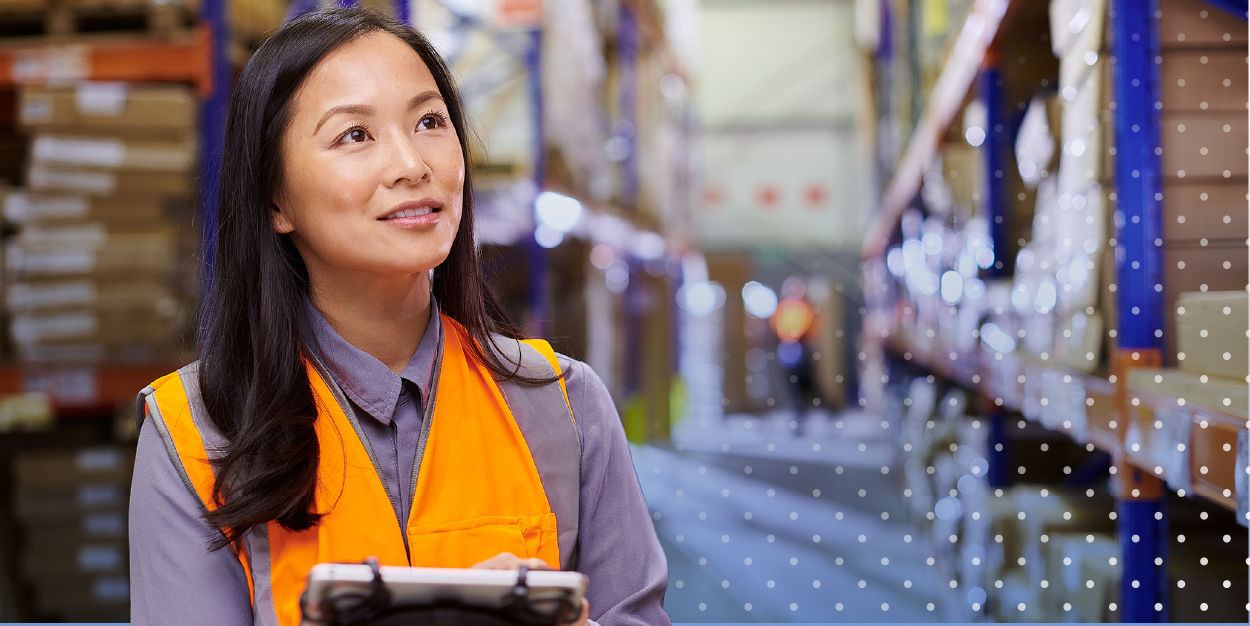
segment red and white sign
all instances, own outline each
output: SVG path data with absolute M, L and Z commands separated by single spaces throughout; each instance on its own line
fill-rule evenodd
M 543 13 L 543 0 L 496 0 L 495 7 L 496 22 L 502 26 L 533 28 L 541 25 Z

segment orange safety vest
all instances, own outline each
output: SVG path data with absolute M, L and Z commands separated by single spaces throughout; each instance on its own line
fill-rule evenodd
M 468 567 L 504 551 L 524 558 L 537 557 L 555 568 L 574 566 L 580 475 L 580 442 L 561 377 L 559 387 L 499 383 L 467 354 L 461 342 L 469 335 L 450 317 L 442 316 L 444 332 L 423 426 L 411 512 L 402 530 L 351 406 L 319 363 L 305 362 L 318 409 L 315 426 L 321 453 L 314 508 L 326 515 L 308 531 L 292 532 L 273 521 L 248 533 L 237 555 L 249 582 L 255 623 L 296 626 L 302 617 L 299 602 L 311 566 L 324 562 L 358 562 L 375 555 L 383 565 Z M 197 364 L 157 380 L 140 394 L 140 415 L 154 420 L 178 471 L 208 511 L 218 506 L 212 498 L 214 475 L 209 459 L 219 457 L 225 443 L 207 418 L 198 394 Z M 522 367 L 532 376 L 560 375 L 560 365 L 549 344 L 542 340 L 513 341 L 496 337 L 496 345 L 512 346 Z M 509 388 L 509 397 L 525 408 L 525 415 L 514 415 L 500 385 Z

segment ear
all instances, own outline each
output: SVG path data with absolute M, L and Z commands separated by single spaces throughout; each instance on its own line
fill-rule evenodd
M 281 206 L 276 200 L 271 202 L 272 220 L 274 230 L 279 234 L 289 234 L 295 230 L 294 224 L 290 217 L 289 212 L 283 210 Z

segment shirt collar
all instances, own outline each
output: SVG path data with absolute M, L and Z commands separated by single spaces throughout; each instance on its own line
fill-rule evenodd
M 384 425 L 391 424 L 405 381 L 417 387 L 421 403 L 427 395 L 441 333 L 441 319 L 436 301 L 431 295 L 430 320 L 417 349 L 402 372 L 398 376 L 379 360 L 343 339 L 314 305 L 306 297 L 305 309 L 313 331 L 314 342 L 313 348 L 345 395 L 362 410 Z

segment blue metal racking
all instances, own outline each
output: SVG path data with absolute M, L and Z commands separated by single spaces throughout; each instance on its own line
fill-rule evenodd
M 204 269 L 203 279 L 206 284 L 212 277 L 217 225 L 217 204 L 220 173 L 220 160 L 224 146 L 226 119 L 232 81 L 230 64 L 227 51 L 229 38 L 228 8 L 225 0 L 204 0 L 201 9 L 202 20 L 209 25 L 211 36 L 211 76 L 212 92 L 201 105 L 202 176 L 200 183 L 203 201 L 202 214 L 202 225 Z
M 1156 0 L 1113 0 L 1111 7 L 1115 125 L 1117 209 L 1115 215 L 1118 353 L 1112 357 L 1121 365 L 1116 371 L 1123 376 L 1127 367 L 1162 364 L 1164 307 L 1162 277 L 1163 262 L 1160 115 L 1157 26 L 1155 22 Z M 1117 513 L 1118 533 L 1124 563 L 1121 590 L 1125 622 L 1159 622 L 1167 619 L 1166 523 L 1161 480 L 1123 463 L 1118 463 L 1122 489 Z M 1120 407 L 1127 420 L 1129 406 Z
M 986 138 L 981 150 L 986 165 L 985 170 L 986 193 L 985 204 L 995 259 L 987 274 L 990 278 L 1002 278 L 1010 276 L 1007 260 L 1003 258 L 1005 251 L 1011 249 L 1008 212 L 1003 183 L 1004 151 L 1008 142 L 1004 121 L 1003 98 L 1003 79 L 996 54 L 990 52 L 984 61 L 978 81 L 980 99 L 986 111 Z M 988 463 L 987 480 L 990 488 L 1005 488 L 1011 485 L 1013 476 L 1011 470 L 1009 440 L 1007 433 L 1007 412 L 1000 409 L 989 416 L 987 448 Z

